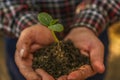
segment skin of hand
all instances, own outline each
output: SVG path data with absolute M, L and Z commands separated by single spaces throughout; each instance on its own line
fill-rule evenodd
M 54 42 L 54 39 L 49 29 L 39 24 L 38 24 L 31 27 L 27 28 L 24 30 L 22 32 L 17 43 L 17 46 L 15 56 L 15 60 L 18 67 L 20 71 L 27 80 L 56 80 L 42 69 L 38 69 L 34 71 L 32 68 L 32 58 L 33 60 L 32 52 L 36 51 L 35 50 L 51 43 Z M 66 40 L 69 39 L 73 41 L 76 47 L 78 47 L 83 54 L 88 55 L 89 55 L 92 63 L 92 68 L 93 66 L 94 72 L 92 69 L 90 65 L 85 65 L 81 67 L 77 70 L 73 72 L 72 71 L 69 75 L 65 75 L 58 78 L 57 80 L 84 80 L 84 79 L 93 75 L 97 72 L 103 73 L 102 72 L 104 71 L 103 58 L 103 53 L 104 49 L 102 43 L 100 42 L 92 31 L 86 28 L 75 28 L 70 32 L 66 38 Z M 92 43 L 96 42 L 95 43 L 95 44 Z M 85 37 L 86 36 L 88 37 Z
M 81 68 L 75 71 L 70 73 L 67 77 L 68 80 L 83 80 L 91 76 L 92 76 L 97 73 L 103 73 L 105 69 L 103 62 L 104 56 L 104 47 L 101 41 L 100 41 L 92 30 L 86 27 L 80 27 L 72 29 L 68 35 L 66 36 L 65 40 L 71 39 L 69 40 L 73 41 L 74 45 L 78 48 L 79 48 L 81 53 L 86 55 L 90 57 L 90 59 L 92 67 L 89 65 L 85 65 L 81 67 L 79 67 Z
M 54 42 L 54 39 L 49 29 L 48 28 L 43 26 L 39 24 L 35 24 L 37 25 L 34 25 L 25 29 L 22 31 L 17 43 L 16 47 L 15 60 L 16 63 L 20 71 L 24 77 L 28 80 L 55 80 L 55 79 L 43 70 L 41 69 L 33 70 L 32 67 L 33 52 L 39 48 L 40 48 L 53 42 Z

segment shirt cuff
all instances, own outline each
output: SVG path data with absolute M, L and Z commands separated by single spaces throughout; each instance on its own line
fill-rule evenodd
M 101 33 L 104 29 L 106 25 L 105 24 L 106 21 L 104 20 L 104 16 L 96 10 L 96 11 L 91 9 L 87 9 L 82 11 L 76 16 L 74 24 L 70 27 L 72 28 L 77 27 L 87 27 L 94 31 L 97 35 Z

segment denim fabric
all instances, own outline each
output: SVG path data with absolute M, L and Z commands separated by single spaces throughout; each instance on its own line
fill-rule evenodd
M 8 37 L 5 37 L 5 41 L 6 51 L 6 64 L 8 69 L 9 75 L 10 73 L 11 80 L 26 80 L 24 78 L 20 73 L 15 63 L 14 57 L 16 46 L 17 39 L 13 39 Z

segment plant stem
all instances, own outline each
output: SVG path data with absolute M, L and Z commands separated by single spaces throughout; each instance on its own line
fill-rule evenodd
M 53 36 L 56 42 L 60 42 L 59 41 L 54 32 L 54 31 L 51 30 Z

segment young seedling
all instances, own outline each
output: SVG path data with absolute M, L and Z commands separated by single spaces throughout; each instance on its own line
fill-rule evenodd
M 90 62 L 89 58 L 81 54 L 78 48 L 76 48 L 72 42 L 73 41 L 67 40 L 69 41 L 59 41 L 56 36 L 55 34 L 55 30 L 56 32 L 60 32 L 64 30 L 64 29 L 63 25 L 58 23 L 58 19 L 54 19 L 47 13 L 43 12 L 38 15 L 38 18 L 41 24 L 47 27 L 51 30 L 52 34 L 53 35 L 56 42 L 53 43 L 49 45 L 39 49 L 38 50 L 34 52 L 33 57 L 34 57 L 33 59 L 33 63 L 32 65 L 33 69 L 37 69 L 40 68 L 44 70 L 51 75 L 56 78 L 57 78 L 63 75 L 66 75 L 82 66 L 82 65 L 89 64 L 90 64 Z
M 39 14 L 38 17 L 39 22 L 43 25 L 47 27 L 51 30 L 53 36 L 56 42 L 60 42 L 59 41 L 55 34 L 55 30 L 57 32 L 62 32 L 64 29 L 63 25 L 57 22 L 60 20 L 56 19 L 53 19 L 51 15 L 50 15 L 47 13 L 43 12 Z

